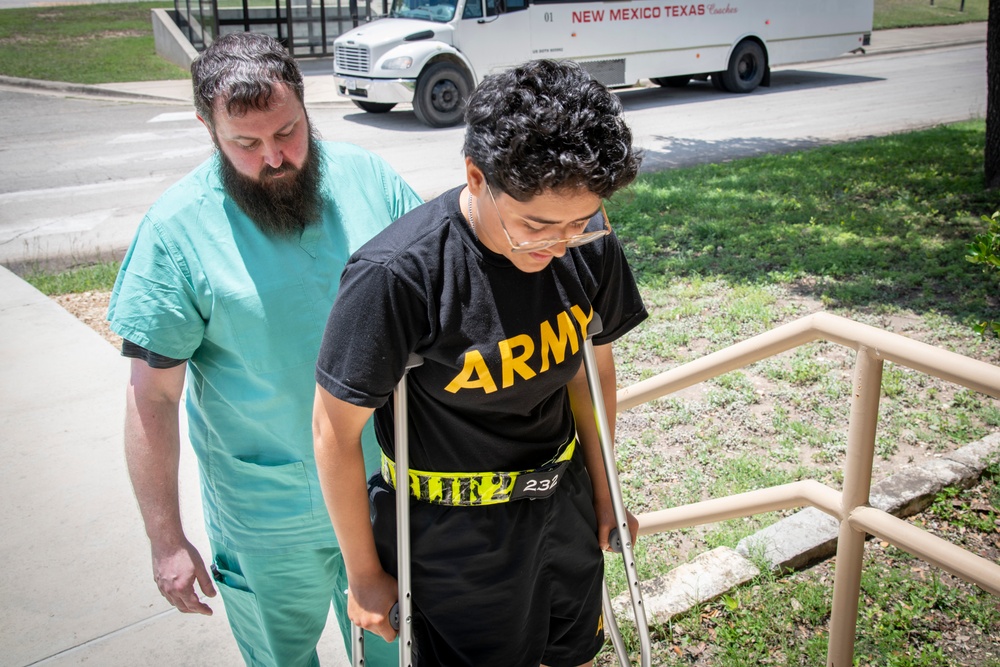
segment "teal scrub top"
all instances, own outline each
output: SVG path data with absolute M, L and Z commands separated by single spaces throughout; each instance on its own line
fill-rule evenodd
M 239 552 L 270 553 L 337 544 L 318 481 L 311 431 L 315 365 L 324 328 L 338 288 L 341 272 L 350 255 L 382 228 L 422 202 L 418 196 L 381 158 L 350 144 L 320 142 L 325 173 L 323 221 L 306 229 L 299 237 L 277 238 L 265 234 L 226 196 L 218 175 L 218 156 L 211 158 L 169 189 L 146 214 L 123 261 L 111 299 L 108 317 L 112 331 L 157 354 L 187 361 L 187 402 L 189 437 L 198 458 L 207 531 L 212 538 Z M 363 441 L 368 469 L 377 467 L 378 449 L 369 423 Z

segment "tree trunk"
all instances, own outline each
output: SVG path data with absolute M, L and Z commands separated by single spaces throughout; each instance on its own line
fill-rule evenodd
M 1000 0 L 990 0 L 987 34 L 987 102 L 984 168 L 986 189 L 1000 188 Z

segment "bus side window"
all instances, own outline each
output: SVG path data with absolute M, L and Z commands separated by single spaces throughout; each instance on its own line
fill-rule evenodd
M 482 18 L 483 15 L 482 0 L 468 0 L 465 6 L 462 17 L 464 19 L 475 19 Z
M 527 0 L 485 0 L 486 16 L 491 17 L 504 13 L 523 10 L 527 8 Z M 474 18 L 478 19 L 483 17 L 483 1 L 476 2 L 469 0 L 464 9 L 462 18 L 467 19 Z

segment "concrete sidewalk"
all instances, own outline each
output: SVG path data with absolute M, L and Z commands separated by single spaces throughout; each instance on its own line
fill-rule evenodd
M 121 441 L 128 363 L 97 334 L 8 271 L 0 267 L 0 361 L 4 369 L 0 386 L 0 425 L 5 463 L 0 498 L 3 503 L 0 588 L 0 666 L 96 664 L 105 667 L 148 665 L 242 665 L 242 661 L 228 631 L 221 599 L 210 601 L 217 614 L 210 618 L 178 614 L 161 598 L 152 582 L 148 546 L 124 467 Z M 876 32 L 870 53 L 985 42 L 986 28 L 982 23 L 943 27 Z M 190 105 L 191 97 L 189 81 L 73 86 L 72 92 L 145 97 Z M 205 539 L 191 451 L 185 447 L 182 463 L 182 499 L 189 536 L 204 550 Z M 306 100 L 311 104 L 351 104 L 336 97 L 328 59 L 308 64 Z M 320 648 L 324 666 L 346 664 L 338 633 L 330 628 Z M 14 82 L 20 85 L 53 88 L 61 84 Z
M 0 520 L 2 574 L 0 580 L 0 665 L 97 665 L 111 667 L 203 665 L 236 666 L 244 664 L 230 635 L 221 598 L 208 601 L 216 613 L 211 618 L 177 613 L 159 594 L 152 580 L 148 543 L 128 481 L 122 450 L 122 428 L 129 362 L 94 331 L 6 269 L 0 268 L 0 363 L 4 369 L 0 386 L 0 429 L 5 459 L 0 505 L 5 509 Z M 181 466 L 182 511 L 189 537 L 205 556 L 207 551 L 193 454 L 185 442 Z M 324 665 L 347 665 L 338 630 L 327 631 L 320 650 Z

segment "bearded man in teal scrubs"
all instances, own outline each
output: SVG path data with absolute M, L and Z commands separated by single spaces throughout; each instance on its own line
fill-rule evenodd
M 352 145 L 317 141 L 304 106 L 304 81 L 296 63 L 276 40 L 261 34 L 237 33 L 219 38 L 192 66 L 195 106 L 218 151 L 170 189 L 148 211 L 123 262 L 107 315 L 113 330 L 124 338 L 122 354 L 132 360 L 124 431 L 128 469 L 151 546 L 154 578 L 163 596 L 181 612 L 212 614 L 198 592 L 212 598 L 218 584 L 234 636 L 248 665 L 287 666 L 318 665 L 316 649 L 332 600 L 345 641 L 350 648 L 343 561 L 319 487 L 312 443 L 311 422 L 314 364 L 345 261 L 369 238 L 421 202 L 418 196 L 381 158 Z M 179 407 L 185 383 L 189 437 L 198 458 L 206 526 L 213 554 L 208 568 L 182 528 L 178 503 Z M 397 663 L 395 647 L 369 636 L 367 660 L 369 665 Z M 372 470 L 377 466 L 378 449 L 369 426 L 366 450 Z

